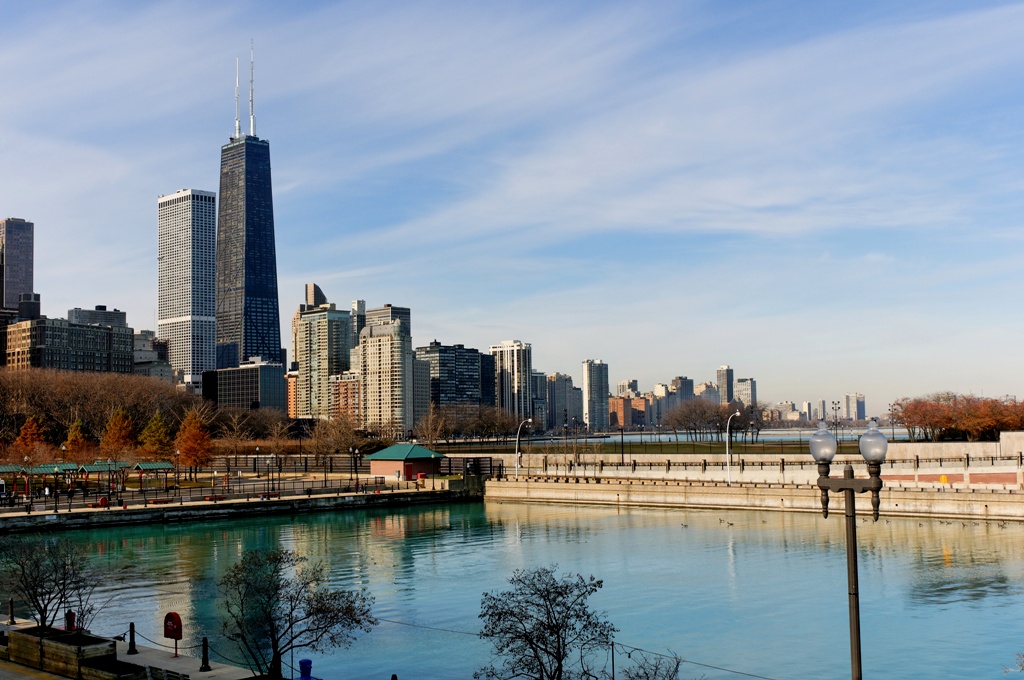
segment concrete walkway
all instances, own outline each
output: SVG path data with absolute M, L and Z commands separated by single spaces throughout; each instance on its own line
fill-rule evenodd
M 116 656 L 118 660 L 146 667 L 171 671 L 182 677 L 199 678 L 203 680 L 241 680 L 254 677 L 248 669 L 216 662 L 211 658 L 209 671 L 200 672 L 201 659 L 180 654 L 175 658 L 173 649 L 155 648 L 136 644 L 137 654 L 128 655 L 128 642 L 116 641 Z M 66 680 L 65 676 L 57 675 L 5 660 L 0 658 L 0 680 L 15 680 L 27 678 L 35 678 L 43 680 Z M 33 625 L 27 621 L 21 621 L 14 625 L 0 624 L 0 630 L 15 630 Z M 154 673 L 154 678 L 164 678 L 164 673 Z

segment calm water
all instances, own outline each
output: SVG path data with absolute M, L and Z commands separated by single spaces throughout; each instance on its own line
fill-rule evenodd
M 488 657 L 488 646 L 467 633 L 476 633 L 481 592 L 502 589 L 513 569 L 558 563 L 562 571 L 579 571 L 605 580 L 594 602 L 619 629 L 618 642 L 657 651 L 673 650 L 688 660 L 773 678 L 849 678 L 845 551 L 842 518 L 775 513 L 590 508 L 534 505 L 486 504 L 284 518 L 263 522 L 122 529 L 73 534 L 117 580 L 103 595 L 112 599 L 93 627 L 99 633 L 120 634 L 134 621 L 140 634 L 159 643 L 163 615 L 170 610 L 181 614 L 190 644 L 207 634 L 215 651 L 235 659 L 239 655 L 219 635 L 215 581 L 246 547 L 283 546 L 329 564 L 334 586 L 367 589 L 376 599 L 375 614 L 385 621 L 350 647 L 330 655 L 302 654 L 314 658 L 314 675 L 326 678 L 468 678 Z M 1024 643 L 1024 526 L 885 519 L 859 525 L 861 599 L 865 678 L 1000 678 Z M 739 678 L 743 676 L 687 664 L 681 678 Z

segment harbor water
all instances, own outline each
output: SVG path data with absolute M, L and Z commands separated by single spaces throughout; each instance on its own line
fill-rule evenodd
M 849 678 L 846 552 L 843 517 L 812 514 L 641 509 L 488 503 L 361 511 L 241 521 L 67 533 L 89 553 L 109 578 L 95 598 L 103 605 L 92 630 L 107 635 L 123 634 L 134 621 L 142 645 L 173 644 L 161 637 L 163 616 L 172 610 L 182 615 L 185 637 L 180 646 L 195 655 L 202 636 L 210 637 L 213 661 L 236 661 L 242 657 L 221 632 L 216 582 L 246 548 L 283 547 L 328 564 L 332 587 L 366 589 L 375 599 L 374 612 L 381 624 L 347 648 L 324 653 L 302 652 L 286 663 L 312 658 L 314 676 L 326 678 L 468 678 L 489 659 L 489 645 L 475 636 L 482 592 L 501 590 L 514 569 L 557 564 L 560 571 L 595 575 L 605 583 L 592 602 L 617 626 L 616 668 L 630 664 L 625 645 L 662 653 L 672 651 L 686 659 L 680 678 L 742 678 L 736 672 L 771 678 Z M 998 678 L 1024 648 L 1024 524 L 886 518 L 876 523 L 858 519 L 864 677 L 909 678 Z

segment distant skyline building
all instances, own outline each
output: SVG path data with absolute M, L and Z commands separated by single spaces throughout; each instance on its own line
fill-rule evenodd
M 415 349 L 416 358 L 427 363 L 429 367 L 429 401 L 436 406 L 442 406 L 454 404 L 494 405 L 494 358 L 477 350 L 460 344 L 444 345 L 435 340 L 426 346 Z
M 0 219 L 0 298 L 5 309 L 18 309 L 20 295 L 34 293 L 34 223 L 18 218 Z
M 548 426 L 551 431 L 561 434 L 571 430 L 574 424 L 583 422 L 583 406 L 582 389 L 573 385 L 573 381 L 570 375 L 559 373 L 547 375 L 547 389 Z
M 351 370 L 359 375 L 359 386 L 358 390 L 360 426 L 370 431 L 396 438 L 405 438 L 415 425 L 414 356 L 411 346 L 411 340 L 401 320 L 397 319 L 387 323 L 369 324 L 361 331 L 359 344 L 351 353 Z
M 669 387 L 675 393 L 680 401 L 688 401 L 694 399 L 694 380 L 685 376 L 677 376 L 671 380 Z
M 24 370 L 32 368 L 53 369 L 67 371 L 133 373 L 134 329 L 126 327 L 75 324 L 63 319 L 50 319 L 36 315 L 36 317 L 11 324 L 1 331 L 6 331 L 6 366 L 8 370 Z
M 117 309 L 110 310 L 104 305 L 96 305 L 94 309 L 88 309 L 76 308 L 69 310 L 67 318 L 70 323 L 89 325 L 94 324 L 115 327 L 127 327 L 126 313 Z
M 177 377 L 191 392 L 200 393 L 202 373 L 216 369 L 216 249 L 217 245 L 216 196 L 213 192 L 189 189 L 184 189 L 158 198 L 158 289 L 157 336 L 168 342 L 168 361 Z
M 757 403 L 757 391 L 755 378 L 740 378 L 736 380 L 736 385 L 734 395 L 735 400 L 746 406 L 750 406 Z
M 220 195 L 217 232 L 216 297 L 217 368 L 236 367 L 249 358 L 260 357 L 271 363 L 282 361 L 273 202 L 269 142 L 255 136 L 252 69 L 250 75 L 250 133 L 241 135 L 237 108 L 238 90 L 236 81 L 236 108 L 235 133 L 221 150 Z
M 407 307 L 400 307 L 390 304 L 386 304 L 381 307 L 370 309 L 365 311 L 365 325 L 379 325 L 391 323 L 392 321 L 401 320 L 403 325 L 404 331 L 410 338 L 412 337 L 411 322 L 411 310 Z
M 716 403 L 720 403 L 720 393 L 717 386 L 709 381 L 705 381 L 695 386 L 694 391 L 694 397 L 702 399 Z
M 609 389 L 608 366 L 602 361 L 589 359 L 582 362 L 583 378 L 582 387 L 583 395 L 584 421 L 590 432 L 602 432 L 608 430 L 609 406 Z
M 718 368 L 716 377 L 720 403 L 723 405 L 727 405 L 733 401 L 734 397 L 734 371 L 729 365 L 723 365 Z
M 520 420 L 531 417 L 533 404 L 531 391 L 532 361 L 532 348 L 530 344 L 517 340 L 506 340 L 489 347 L 489 353 L 495 358 L 495 388 L 496 406 L 503 408 Z
M 866 420 L 866 409 L 865 396 L 860 393 L 847 393 L 844 397 L 843 417 L 850 420 L 857 421 Z
M 296 418 L 329 418 L 331 413 L 331 376 L 340 375 L 349 369 L 350 364 L 349 333 L 351 328 L 349 310 L 338 310 L 335 304 L 326 302 L 326 298 L 315 284 L 307 284 L 307 304 L 301 305 L 293 322 L 293 335 L 295 339 L 293 358 L 297 366 L 295 404 Z
M 287 408 L 287 385 L 283 366 L 278 362 L 269 362 L 254 358 L 236 367 L 206 372 L 202 380 L 202 395 L 205 400 L 212 401 L 220 408 L 231 408 L 247 410 L 266 409 L 275 409 L 285 413 Z

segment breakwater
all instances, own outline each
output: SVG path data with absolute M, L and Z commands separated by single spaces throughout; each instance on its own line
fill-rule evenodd
M 670 507 L 699 509 L 764 510 L 796 512 L 821 512 L 821 491 L 811 483 L 695 481 L 665 478 L 624 479 L 595 476 L 525 476 L 518 479 L 487 480 L 484 499 L 497 502 L 558 503 L 581 505 Z M 887 516 L 926 517 L 1005 521 L 1024 521 L 1024 495 L 1011 488 L 958 488 L 946 485 L 924 486 L 885 486 L 880 493 L 882 514 Z M 832 493 L 830 497 L 830 512 L 839 513 L 844 510 L 844 495 Z M 865 495 L 857 505 L 858 514 L 870 514 L 870 503 Z

